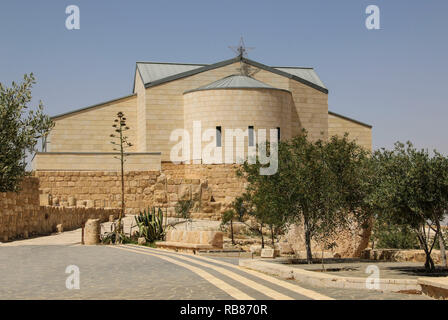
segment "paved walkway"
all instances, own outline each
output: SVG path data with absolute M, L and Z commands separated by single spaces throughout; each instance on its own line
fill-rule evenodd
M 317 288 L 300 285 L 293 281 L 287 281 L 253 271 L 239 268 L 237 258 L 215 258 L 175 253 L 152 248 L 129 245 L 117 246 L 82 246 L 78 244 L 73 245 L 34 245 L 0 246 L 0 299 L 181 299 L 214 299 L 218 300 L 229 299 L 292 299 L 296 300 L 329 299 L 427 299 L 423 296 L 398 294 L 391 294 L 362 290 L 348 290 Z M 80 271 L 80 290 L 66 288 L 67 275 L 66 268 L 70 265 L 76 265 Z
M 388 293 L 364 290 L 337 289 L 312 287 L 238 267 L 238 258 L 232 258 L 197 256 L 132 245 L 114 246 L 81 246 L 81 229 L 60 234 L 0 244 L 0 299 L 181 299 L 218 299 L 279 299 L 283 300 L 340 299 L 430 299 L 425 296 Z M 80 289 L 66 289 L 67 276 L 66 268 L 71 265 L 77 266 L 80 271 Z M 132 225 L 133 216 L 125 217 L 125 232 Z M 108 230 L 110 223 L 105 223 L 102 231 Z

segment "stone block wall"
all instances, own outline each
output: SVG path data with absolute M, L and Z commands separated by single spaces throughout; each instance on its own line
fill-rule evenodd
M 372 150 L 372 127 L 369 126 L 333 113 L 329 113 L 328 118 L 328 131 L 329 137 L 337 135 L 342 137 L 345 133 L 349 133 L 348 138 L 357 142 L 361 146 L 370 151 Z
M 121 171 L 120 160 L 116 159 L 121 155 L 118 152 L 114 153 L 88 152 L 90 153 L 68 152 L 38 152 L 35 156 L 32 162 L 33 170 L 70 171 L 90 170 L 111 171 Z M 161 162 L 161 153 L 152 153 L 146 152 L 144 153 L 128 153 L 126 157 L 126 169 L 130 171 L 137 171 L 160 170 Z
M 238 165 L 205 165 L 162 163 L 162 171 L 137 171 L 125 173 L 125 193 L 126 213 L 137 213 L 150 205 L 164 208 L 170 217 L 175 215 L 175 206 L 178 200 L 193 198 L 196 202 L 192 215 L 196 219 L 205 219 L 220 220 L 222 212 L 227 209 L 236 196 L 241 195 L 245 187 L 244 182 L 237 178 L 235 172 Z M 107 207 L 120 208 L 121 204 L 121 180 L 119 172 L 97 171 L 36 171 L 35 175 L 40 181 L 39 187 L 41 192 L 41 204 L 65 207 L 72 206 L 94 208 L 103 208 Z
M 119 209 L 80 208 L 76 208 L 44 206 L 40 206 L 39 180 L 34 177 L 29 177 L 24 180 L 22 184 L 22 190 L 17 193 L 10 192 L 4 193 L 0 193 L 0 241 L 5 241 L 17 238 L 26 238 L 32 235 L 48 234 L 56 231 L 56 227 L 59 223 L 63 225 L 64 230 L 72 230 L 81 227 L 82 223 L 91 218 L 98 218 L 106 222 L 111 214 L 118 218 Z

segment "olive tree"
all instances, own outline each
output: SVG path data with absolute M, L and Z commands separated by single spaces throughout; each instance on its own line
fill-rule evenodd
M 35 78 L 32 73 L 28 75 L 26 73 L 21 83 L 12 82 L 11 87 L 7 87 L 0 83 L 0 192 L 19 191 L 20 187 L 20 183 L 27 174 L 26 167 L 26 156 L 30 154 L 33 155 L 37 150 L 37 141 L 42 138 L 44 145 L 47 136 L 54 125 L 50 117 L 43 113 L 43 105 L 40 101 L 37 108 L 33 110 L 29 105 L 32 99 L 31 90 L 34 83 L 35 85 Z
M 441 223 L 444 219 L 448 205 L 448 159 L 435 151 L 432 157 L 427 150 L 416 150 L 409 141 L 405 144 L 397 142 L 394 149 L 390 151 L 383 149 L 376 151 L 373 158 L 376 164 L 376 169 L 374 186 L 370 201 L 379 209 L 383 219 L 397 225 L 408 226 L 415 232 L 420 245 L 426 254 L 425 269 L 432 272 L 435 268 L 431 254 L 441 231 Z
M 307 134 L 304 130 L 301 134 L 287 141 L 280 142 L 278 146 L 278 171 L 273 175 L 264 176 L 259 174 L 260 163 L 251 164 L 247 162 L 242 166 L 241 173 L 248 181 L 247 198 L 254 205 L 260 221 L 274 221 L 279 224 L 288 222 L 303 225 L 308 264 L 312 262 L 312 255 L 311 244 L 312 240 L 321 241 L 334 237 L 339 229 L 350 224 L 354 219 L 366 219 L 363 209 L 364 203 L 364 196 L 368 189 L 369 184 L 365 181 L 369 171 L 367 152 L 355 143 L 348 140 L 347 136 L 341 137 L 333 137 L 327 141 L 319 140 L 313 142 L 307 139 Z

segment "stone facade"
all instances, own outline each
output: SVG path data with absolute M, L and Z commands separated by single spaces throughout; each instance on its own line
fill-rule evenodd
M 346 133 L 349 133 L 348 138 L 357 142 L 361 146 L 368 150 L 372 150 L 372 128 L 370 125 L 364 124 L 352 119 L 350 119 L 332 112 L 329 112 L 328 119 L 328 130 L 329 136 L 342 136 Z
M 160 153 L 159 158 L 136 155 L 128 167 L 128 171 L 155 171 L 160 162 L 171 161 L 171 152 L 178 142 L 170 136 L 177 129 L 186 130 L 191 134 L 193 121 L 201 121 L 204 129 L 221 126 L 223 137 L 227 129 L 237 129 L 247 130 L 250 125 L 257 129 L 281 129 L 281 139 L 287 139 L 300 133 L 302 129 L 307 129 L 310 139 L 325 139 L 334 134 L 343 134 L 348 131 L 351 137 L 367 148 L 371 150 L 371 128 L 360 123 L 328 111 L 328 93 L 312 69 L 302 68 L 302 72 L 311 73 L 315 83 L 296 77 L 289 73 L 248 60 L 233 59 L 202 68 L 198 68 L 202 71 L 186 74 L 182 72 L 163 78 L 154 85 L 150 80 L 161 72 L 161 68 L 149 75 L 149 81 L 145 84 L 138 68 L 135 76 L 134 91 L 131 95 L 54 117 L 55 125 L 49 137 L 48 153 L 37 155 L 34 162 L 34 170 L 87 170 L 114 171 L 116 166 L 113 162 L 113 147 L 110 143 L 110 135 L 113 131 L 112 125 L 117 112 L 124 111 L 130 130 L 126 132 L 134 146 L 127 151 L 131 153 Z M 213 90 L 197 91 L 201 87 L 237 74 L 243 62 L 258 70 L 250 78 L 263 83 L 267 87 L 239 87 L 220 88 Z M 196 159 L 193 148 L 190 147 L 188 159 Z M 175 71 L 176 64 L 168 66 Z
M 254 130 L 254 146 L 256 142 L 258 130 L 264 129 L 265 135 L 269 140 L 270 133 L 266 128 L 272 129 L 281 128 L 281 138 L 286 139 L 291 138 L 291 123 L 290 119 L 292 104 L 291 93 L 283 90 L 261 89 L 236 89 L 220 90 L 213 90 L 195 91 L 184 94 L 184 127 L 190 134 L 190 150 L 194 150 L 193 143 L 194 138 L 193 125 L 195 121 L 200 121 L 202 132 L 209 129 L 214 134 L 216 126 L 220 126 L 224 129 L 222 135 L 221 154 L 219 158 L 219 163 L 235 163 L 238 158 L 247 158 L 247 153 L 249 149 L 247 133 L 249 124 Z M 227 134 L 239 129 L 246 132 L 240 145 L 235 137 Z M 214 138 L 206 141 L 201 136 L 202 140 L 195 141 L 199 146 L 202 142 L 202 151 L 209 144 L 215 147 Z M 192 160 L 204 159 L 192 152 Z M 274 134 L 278 135 L 275 129 Z M 231 144 L 227 145 L 228 140 Z
M 39 179 L 31 177 L 25 179 L 22 185 L 22 190 L 18 193 L 9 192 L 5 193 L 0 193 L 0 241 L 5 241 L 17 238 L 26 238 L 33 235 L 47 234 L 57 231 L 57 226 L 61 224 L 65 231 L 79 228 L 89 218 L 97 218 L 103 221 L 107 221 L 110 215 L 118 216 L 120 210 L 116 209 L 74 207 L 70 208 L 64 207 L 40 206 Z
M 127 213 L 137 213 L 147 207 L 152 206 L 166 208 L 169 217 L 175 215 L 175 206 L 178 200 L 191 198 L 197 201 L 192 216 L 196 218 L 220 220 L 222 211 L 227 208 L 234 198 L 242 193 L 245 187 L 244 182 L 235 175 L 236 165 L 192 165 L 166 163 L 162 163 L 162 171 L 145 171 L 125 172 L 125 200 Z M 99 171 L 36 171 L 35 175 L 40 181 L 39 187 L 41 191 L 43 204 L 50 204 L 65 207 L 75 205 L 80 205 L 95 208 L 113 207 L 118 209 L 121 205 L 121 181 L 119 172 Z
M 97 168 L 103 171 L 120 171 L 121 169 L 119 160 L 116 158 L 120 156 L 118 153 L 72 153 L 60 152 L 58 153 L 37 153 L 33 162 L 33 169 L 38 168 L 40 172 L 44 170 L 55 171 L 74 171 L 91 170 Z M 161 167 L 160 157 L 161 153 L 130 153 L 126 158 L 126 168 L 130 171 L 160 171 Z

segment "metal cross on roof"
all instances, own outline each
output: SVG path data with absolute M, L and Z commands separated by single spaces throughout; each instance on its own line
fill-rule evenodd
M 256 49 L 253 47 L 246 47 L 244 41 L 243 36 L 242 38 L 241 36 L 240 41 L 238 46 L 229 46 L 230 49 L 234 51 L 237 55 L 239 58 L 247 57 L 247 52 L 250 50 Z
M 244 41 L 243 36 L 242 38 L 241 36 L 240 41 L 238 46 L 229 46 L 229 48 L 233 50 L 237 55 L 240 59 L 240 66 L 237 70 L 241 75 L 250 76 L 251 76 L 258 72 L 260 70 L 253 70 L 253 68 L 244 62 L 242 58 L 247 58 L 247 52 L 256 48 L 252 47 L 246 47 Z

